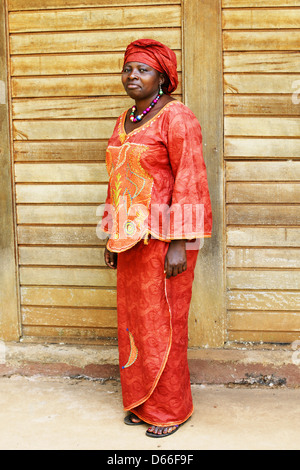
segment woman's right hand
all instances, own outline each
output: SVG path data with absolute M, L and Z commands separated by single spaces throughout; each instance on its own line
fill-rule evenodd
M 116 269 L 117 267 L 117 262 L 118 254 L 110 251 L 107 248 L 107 246 L 105 246 L 104 259 L 107 266 L 112 269 Z

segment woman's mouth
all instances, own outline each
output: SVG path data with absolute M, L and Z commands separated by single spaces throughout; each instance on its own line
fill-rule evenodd
M 136 84 L 127 84 L 127 88 L 130 89 L 136 89 L 140 87 Z

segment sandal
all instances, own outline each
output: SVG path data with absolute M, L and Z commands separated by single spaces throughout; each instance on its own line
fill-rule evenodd
M 172 426 L 156 426 L 155 429 L 157 429 L 161 428 L 162 429 L 176 427 L 170 432 L 164 433 L 162 432 L 161 434 L 150 432 L 149 431 L 150 427 L 146 432 L 146 435 L 149 437 L 156 438 L 160 438 L 169 436 L 173 434 L 178 430 L 181 425 L 174 425 Z
M 145 424 L 144 421 L 140 420 L 139 422 L 135 422 L 131 420 L 134 419 L 140 419 L 133 413 L 131 413 L 124 418 L 124 423 L 127 425 L 135 426 L 143 424 Z

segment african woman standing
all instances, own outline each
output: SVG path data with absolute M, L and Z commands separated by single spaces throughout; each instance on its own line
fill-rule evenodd
M 151 425 L 146 434 L 151 437 L 164 437 L 172 434 L 192 415 L 193 407 L 187 358 L 188 334 L 188 317 L 194 273 L 198 252 L 192 240 L 211 236 L 212 218 L 205 164 L 203 159 L 201 128 L 195 116 L 187 107 L 170 96 L 178 86 L 176 55 L 168 47 L 154 40 L 142 39 L 129 44 L 125 53 L 122 80 L 126 92 L 135 101 L 135 105 L 120 116 L 108 144 L 106 159 L 109 181 L 106 209 L 102 222 L 102 229 L 110 235 L 105 250 L 105 263 L 111 268 L 117 270 L 118 339 L 121 380 L 124 408 L 131 413 L 124 419 L 126 424 L 135 425 L 146 423 Z

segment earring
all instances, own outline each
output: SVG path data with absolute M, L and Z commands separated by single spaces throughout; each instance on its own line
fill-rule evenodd
M 159 85 L 159 95 L 162 95 L 163 93 L 162 87 L 160 83 Z

